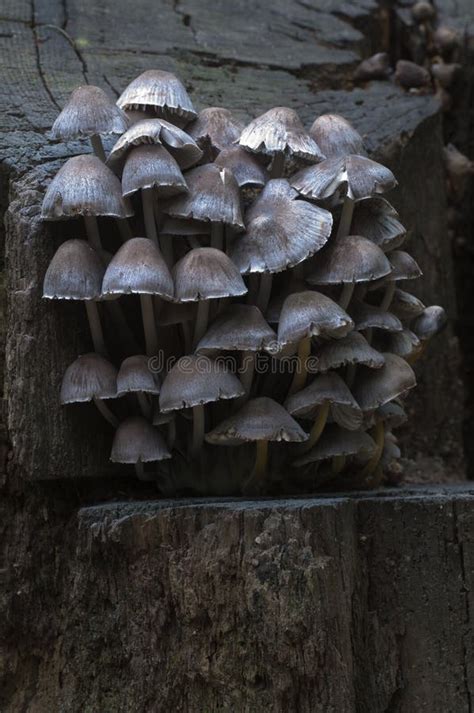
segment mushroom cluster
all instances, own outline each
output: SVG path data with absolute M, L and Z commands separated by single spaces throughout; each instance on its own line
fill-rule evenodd
M 84 301 L 93 347 L 65 370 L 60 397 L 62 405 L 93 401 L 114 431 L 111 461 L 135 466 L 139 479 L 155 480 L 163 493 L 306 492 L 323 483 L 375 484 L 395 468 L 400 453 L 392 430 L 406 419 L 402 398 L 416 384 L 412 365 L 446 320 L 441 307 L 426 307 L 403 287 L 421 274 L 417 263 L 401 248 L 407 234 L 393 208 L 383 195 L 397 184 L 391 171 L 367 157 L 361 136 L 343 117 L 330 113 L 317 118 L 308 132 L 293 109 L 274 107 L 245 126 L 225 108 L 211 107 L 196 113 L 182 83 L 172 74 L 150 69 L 134 80 L 115 103 L 98 87 L 78 87 L 53 125 L 53 137 L 62 140 L 89 138 L 93 152 L 68 159 L 48 186 L 41 210 L 44 221 L 68 221 L 69 236 L 53 257 L 44 278 L 44 298 Z M 100 137 L 115 134 L 118 138 L 107 155 Z

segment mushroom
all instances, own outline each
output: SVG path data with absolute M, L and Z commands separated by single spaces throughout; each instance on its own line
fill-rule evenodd
M 431 3 L 424 0 L 420 0 L 414 4 L 411 8 L 411 12 L 412 16 L 416 23 L 422 24 L 433 21 L 436 17 L 436 9 Z
M 414 320 L 412 327 L 414 333 L 420 342 L 420 348 L 417 354 L 414 355 L 413 361 L 417 361 L 423 354 L 429 341 L 437 334 L 441 332 L 446 327 L 448 319 L 445 311 L 441 306 L 433 305 L 424 309 L 422 313 Z
M 161 254 L 155 244 L 150 239 L 138 237 L 131 239 L 124 243 L 112 259 L 108 266 L 103 279 L 102 292 L 104 296 L 131 294 L 140 294 L 140 299 L 146 346 L 146 351 L 149 356 L 158 353 L 158 343 L 154 313 L 152 295 L 157 295 L 169 300 L 173 298 L 174 289 L 171 275 Z
M 247 231 L 235 241 L 230 250 L 230 257 L 243 274 L 262 273 L 257 303 L 263 314 L 266 310 L 271 291 L 273 274 L 299 264 L 322 248 L 329 238 L 332 227 L 332 215 L 327 211 L 304 201 L 297 200 L 297 193 L 285 179 L 274 179 L 269 181 L 258 198 L 246 213 Z
M 175 299 L 180 302 L 198 302 L 198 307 L 195 325 L 193 343 L 195 347 L 206 332 L 209 315 L 209 300 L 226 298 L 243 295 L 247 292 L 247 288 L 238 270 L 225 253 L 214 248 L 195 248 L 186 254 L 173 268 L 173 276 L 175 284 Z
M 117 370 L 109 361 L 99 354 L 95 353 L 89 353 L 79 357 L 67 368 L 62 381 L 60 396 L 60 404 L 65 405 L 73 403 L 93 402 L 105 419 L 115 428 L 119 425 L 117 418 L 103 400 L 116 397 L 117 375 Z
M 411 294 L 398 288 L 395 289 L 393 298 L 390 305 L 391 312 L 393 313 L 402 320 L 410 320 L 422 314 L 425 308 L 424 304 L 418 298 Z
M 246 490 L 262 483 L 266 474 L 268 458 L 268 442 L 273 441 L 302 442 L 306 440 L 308 436 L 299 425 L 280 404 L 268 397 L 259 397 L 249 401 L 237 412 L 226 419 L 206 435 L 206 442 L 217 445 L 234 445 L 240 442 L 256 442 L 256 458 L 254 468 L 245 486 Z
M 354 300 L 351 304 L 349 312 L 355 324 L 355 329 L 358 331 L 370 330 L 375 328 L 391 332 L 399 332 L 403 330 L 403 326 L 399 318 L 390 312 L 383 310 L 379 307 L 362 302 L 358 300 Z
M 132 81 L 122 93 L 117 102 L 118 106 L 122 109 L 127 110 L 133 109 L 152 110 L 158 115 L 190 121 L 195 119 L 197 115 L 190 99 L 181 81 L 174 74 L 161 70 L 147 70 Z
M 355 365 L 363 365 L 378 370 L 384 365 L 384 356 L 379 352 L 375 350 L 359 332 L 351 332 L 346 336 L 338 340 L 328 342 L 322 345 L 317 355 L 318 359 L 318 371 L 324 372 L 346 366 Z M 357 402 L 359 400 L 356 395 Z
M 395 80 L 405 89 L 418 89 L 426 87 L 431 84 L 431 78 L 427 69 L 413 62 L 406 60 L 398 60 L 396 64 L 395 75 Z
M 454 145 L 450 143 L 443 150 L 443 158 L 448 180 L 448 185 L 450 197 L 458 203 L 464 196 L 468 181 L 474 173 L 474 162 L 458 150 Z
M 388 54 L 385 52 L 379 52 L 365 59 L 359 64 L 354 73 L 354 79 L 357 81 L 383 80 L 387 79 L 390 73 L 390 60 Z
M 309 131 L 310 135 L 314 138 L 321 150 L 327 158 L 343 157 L 350 154 L 365 155 L 365 150 L 362 137 L 345 118 L 337 114 L 323 114 L 314 121 Z
M 453 28 L 444 25 L 440 25 L 436 30 L 434 34 L 434 42 L 435 46 L 444 59 L 448 59 L 459 47 L 461 43 L 461 39 L 458 31 Z
M 85 85 L 77 88 L 73 91 L 67 103 L 53 124 L 51 132 L 53 138 L 65 141 L 81 138 L 89 138 L 94 152 L 101 161 L 105 161 L 105 154 L 100 135 L 121 134 L 128 128 L 129 123 L 126 115 L 100 87 L 89 85 Z
M 356 203 L 354 210 L 351 226 L 352 234 L 361 235 L 371 240 L 385 252 L 400 247 L 406 236 L 406 230 L 399 220 L 398 214 L 391 204 L 385 199 L 379 196 L 374 197 L 362 200 Z
M 462 66 L 457 63 L 450 63 L 436 62 L 431 67 L 431 72 L 438 87 L 445 90 L 451 87 L 462 70 Z
M 111 462 L 135 465 L 137 475 L 140 480 L 147 479 L 144 474 L 143 463 L 156 462 L 171 458 L 171 454 L 160 432 L 155 428 L 143 417 L 129 417 L 119 425 L 114 437 L 110 458 Z
M 390 334 L 385 338 L 384 342 L 385 350 L 404 358 L 410 363 L 417 358 L 421 349 L 421 345 L 420 341 L 414 332 L 409 329 L 404 329 L 401 331 Z
M 292 156 L 313 163 L 319 162 L 325 158 L 316 142 L 305 130 L 296 112 L 290 108 L 282 107 L 275 107 L 255 119 L 242 131 L 239 142 L 245 149 L 254 153 L 263 154 L 272 158 L 271 178 L 279 178 L 284 174 L 285 164 L 285 158 Z
M 203 355 L 181 356 L 168 373 L 163 382 L 159 398 L 160 409 L 162 413 L 189 408 L 193 410 L 193 434 L 190 452 L 193 457 L 197 456 L 202 446 L 205 428 L 205 418 L 204 405 L 223 399 L 234 399 L 244 395 L 244 389 L 239 379 L 225 368 L 221 361 L 211 359 Z
M 227 109 L 219 107 L 209 107 L 200 111 L 196 119 L 188 128 L 189 135 L 194 139 L 203 152 L 208 161 L 213 161 L 222 150 L 235 144 L 238 140 L 243 128 L 243 124 L 234 118 L 231 112 Z
M 151 369 L 149 357 L 142 355 L 133 355 L 125 359 L 122 363 L 118 372 L 117 379 L 117 397 L 121 397 L 131 393 L 135 393 L 144 418 L 150 418 L 151 414 L 151 405 L 146 395 L 158 396 L 160 392 L 161 380 L 160 375 Z
M 355 455 L 366 458 L 370 458 L 376 448 L 376 445 L 370 435 L 363 431 L 352 431 L 344 429 L 339 426 L 334 424 L 327 427 L 319 440 L 312 449 L 303 455 L 296 459 L 293 465 L 299 467 L 314 463 L 319 463 L 325 460 L 332 459 L 332 472 L 337 475 L 344 468 L 347 457 Z
M 214 161 L 215 165 L 230 170 L 236 179 L 239 188 L 259 188 L 264 186 L 267 182 L 269 177 L 265 168 L 261 166 L 257 159 L 240 146 L 231 146 L 222 150 Z
M 404 251 L 396 250 L 391 252 L 389 258 L 392 269 L 390 273 L 384 278 L 378 280 L 370 285 L 369 289 L 377 289 L 385 286 L 385 291 L 380 306 L 382 310 L 388 310 L 391 304 L 396 287 L 397 282 L 407 280 L 417 279 L 422 273 L 420 267 L 411 255 Z

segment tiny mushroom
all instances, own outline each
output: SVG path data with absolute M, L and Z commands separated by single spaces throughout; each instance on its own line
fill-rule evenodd
M 160 461 L 171 458 L 171 454 L 161 433 L 144 418 L 140 416 L 128 418 L 119 425 L 114 437 L 110 458 L 111 462 L 135 465 L 137 475 L 139 479 L 146 479 L 143 467 L 144 463 Z
M 365 155 L 364 143 L 361 136 L 345 118 L 337 114 L 323 114 L 314 121 L 309 132 L 328 159 L 345 156 L 349 154 Z
M 114 365 L 98 353 L 89 353 L 79 357 L 67 368 L 62 381 L 60 396 L 60 401 L 62 405 L 92 401 L 104 417 L 114 428 L 118 426 L 118 421 L 114 414 L 104 402 L 105 399 L 111 399 L 116 397 L 117 381 L 117 371 Z
M 396 64 L 395 77 L 396 81 L 405 89 L 418 89 L 426 87 L 431 84 L 431 79 L 430 74 L 427 69 L 413 62 L 406 60 L 398 60 Z
M 390 307 L 391 311 L 401 320 L 411 320 L 423 313 L 425 306 L 419 298 L 403 290 L 396 287 Z
M 361 333 L 353 331 L 343 338 L 339 340 L 328 342 L 322 345 L 318 353 L 318 371 L 324 372 L 346 366 L 359 365 L 364 365 L 373 369 L 380 369 L 384 364 L 384 356 L 373 348 L 367 341 Z
M 243 129 L 243 124 L 234 118 L 230 111 L 221 107 L 210 107 L 202 110 L 198 115 L 195 121 L 187 127 L 189 134 L 203 151 L 206 158 L 210 161 L 214 160 L 219 153 L 224 149 L 231 146 L 237 142 Z
M 391 204 L 384 198 L 379 196 L 376 196 L 359 201 L 355 205 L 351 227 L 352 234 L 361 235 L 371 240 L 385 252 L 400 247 L 404 240 L 406 235 L 406 230 L 399 220 L 398 214 Z
M 161 376 L 151 368 L 149 356 L 143 355 L 133 355 L 125 359 L 120 366 L 117 377 L 117 397 L 121 397 L 131 393 L 135 393 L 142 413 L 148 419 L 151 415 L 151 405 L 149 399 L 150 396 L 159 396 L 161 384 Z
M 267 182 L 269 177 L 266 170 L 253 155 L 249 153 L 239 146 L 232 146 L 222 150 L 214 161 L 215 165 L 230 170 L 236 179 L 239 188 L 259 188 L 264 186 Z
M 383 80 L 387 79 L 390 73 L 390 60 L 388 54 L 385 52 L 379 52 L 363 60 L 358 66 L 354 73 L 354 79 L 361 82 L 373 80 Z
M 299 467 L 314 463 L 319 463 L 325 460 L 332 460 L 332 470 L 334 474 L 338 474 L 344 467 L 348 456 L 359 456 L 365 458 L 370 458 L 376 449 L 376 445 L 370 435 L 362 431 L 351 431 L 334 424 L 327 427 L 318 442 L 306 453 L 295 460 L 294 466 Z
M 190 99 L 181 81 L 174 74 L 161 70 L 147 70 L 132 81 L 122 93 L 117 102 L 118 106 L 123 110 L 138 109 L 145 111 L 152 109 L 157 115 L 162 115 L 172 120 L 176 119 L 187 121 L 194 119 L 197 115 Z

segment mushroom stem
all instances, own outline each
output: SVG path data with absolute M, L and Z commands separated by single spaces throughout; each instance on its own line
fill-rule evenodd
M 256 442 L 256 457 L 254 466 L 249 482 L 259 482 L 263 480 L 266 474 L 268 459 L 268 441 L 264 440 L 260 440 Z
M 273 159 L 270 172 L 270 178 L 278 178 L 282 177 L 284 173 L 285 163 L 285 157 L 283 152 L 278 152 L 274 155 Z
M 129 224 L 126 218 L 122 219 L 118 218 L 117 217 L 116 222 L 120 235 L 122 242 L 126 242 L 128 240 L 132 237 L 132 232 Z
M 204 437 L 205 425 L 205 420 L 204 405 L 197 405 L 193 407 L 193 429 L 191 451 L 191 456 L 196 457 L 199 453 L 201 449 Z
M 135 469 L 136 475 L 139 480 L 144 480 L 145 476 L 144 469 L 142 461 L 139 460 L 135 465 Z
M 260 284 L 257 299 L 257 305 L 262 313 L 265 314 L 267 308 L 271 293 L 273 278 L 272 273 L 262 273 L 260 280 Z
M 332 470 L 333 474 L 337 475 L 337 474 L 341 473 L 345 466 L 346 462 L 346 457 L 342 455 L 338 455 L 340 456 L 334 456 L 332 460 Z
M 245 402 L 249 398 L 256 364 L 256 353 L 251 351 L 246 351 L 242 353 L 240 379 L 245 391 L 245 395 L 239 399 L 238 399 L 241 404 Z
M 148 356 L 155 356 L 158 352 L 158 340 L 156 326 L 154 317 L 153 302 L 152 296 L 148 294 L 141 294 L 140 298 L 145 339 L 146 347 L 146 352 Z
M 200 340 L 204 335 L 207 329 L 209 314 L 209 300 L 201 300 L 198 304 L 194 333 L 193 340 L 193 347 L 195 348 Z
M 175 444 L 176 438 L 176 423 L 175 418 L 172 418 L 168 425 L 167 443 L 169 450 L 172 450 Z
M 161 234 L 159 237 L 159 242 L 162 254 L 167 265 L 170 270 L 174 266 L 174 261 L 173 238 L 169 235 L 165 235 Z
M 108 352 L 106 347 L 97 304 L 94 300 L 87 300 L 85 303 L 86 310 L 93 343 L 95 351 L 103 356 L 107 357 Z
M 90 142 L 94 153 L 101 161 L 105 163 L 106 157 L 102 141 L 100 135 L 96 134 L 90 137 Z
M 154 193 L 152 188 L 145 188 L 141 190 L 142 198 L 143 212 L 146 236 L 158 246 L 158 237 L 155 220 L 154 207 L 153 203 Z
M 137 392 L 136 394 L 139 405 L 143 415 L 148 420 L 151 416 L 151 407 L 146 395 L 144 392 Z
M 338 302 L 339 306 L 343 309 L 346 310 L 349 305 L 351 299 L 354 291 L 355 283 L 345 283 L 341 292 Z
M 119 300 L 106 300 L 104 303 L 106 309 L 109 313 L 114 323 L 114 327 L 117 331 L 117 333 L 126 349 L 132 353 L 138 353 L 140 350 L 139 346 L 132 331 L 129 326 L 122 308 L 118 301 Z
M 84 216 L 85 225 L 88 241 L 92 248 L 99 252 L 99 255 L 101 255 L 102 247 L 99 230 L 98 228 L 97 219 L 95 216 Z
M 396 281 L 392 279 L 386 287 L 384 295 L 381 303 L 380 304 L 380 309 L 387 311 L 389 308 L 393 299 L 396 287 Z
M 355 201 L 347 196 L 345 196 L 342 210 L 337 232 L 336 237 L 338 239 L 346 236 L 350 234 L 350 230 L 353 216 Z
M 356 372 L 357 367 L 356 364 L 349 364 L 347 367 L 345 378 L 346 383 L 349 388 L 351 388 L 354 383 Z
M 361 472 L 361 477 L 368 477 L 374 473 L 378 466 L 383 453 L 385 430 L 383 421 L 379 420 L 371 430 L 371 434 L 376 444 L 376 448 L 372 456 Z
M 223 250 L 224 241 L 224 227 L 222 223 L 217 223 L 213 222 L 211 225 L 211 247 L 216 249 Z
M 188 354 L 191 352 L 192 344 L 192 335 L 191 326 L 189 321 L 186 321 L 181 324 L 182 338 L 183 348 L 184 354 Z
M 301 451 L 303 453 L 309 451 L 318 441 L 325 427 L 329 413 L 330 405 L 330 401 L 326 401 L 321 404 L 316 418 L 311 429 L 308 440 L 302 444 Z
M 99 411 L 102 415 L 108 422 L 113 428 L 118 428 L 119 422 L 115 415 L 101 399 L 95 398 L 93 400 L 95 405 Z
M 296 370 L 293 377 L 292 383 L 289 390 L 288 395 L 289 396 L 301 390 L 305 385 L 307 377 L 307 360 L 311 353 L 311 337 L 306 337 L 300 341 L 298 347 L 298 361 Z
M 248 284 L 247 303 L 252 305 L 256 303 L 259 287 L 259 279 L 257 273 L 250 273 L 248 276 Z

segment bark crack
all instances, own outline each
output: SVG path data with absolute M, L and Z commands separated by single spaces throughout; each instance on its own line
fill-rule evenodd
M 40 39 L 38 33 L 38 26 L 36 23 L 36 9 L 35 0 L 30 0 L 31 24 L 31 28 L 33 36 L 33 40 L 35 57 L 36 67 L 42 84 L 45 91 L 54 107 L 58 110 L 60 110 L 60 106 L 56 101 L 52 92 L 50 89 L 43 71 L 41 60 L 39 47 Z

